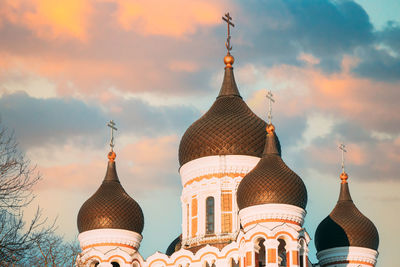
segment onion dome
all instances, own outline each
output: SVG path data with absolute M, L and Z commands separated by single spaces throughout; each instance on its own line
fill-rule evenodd
M 319 225 L 316 231 L 315 238 L 315 244 L 318 252 L 331 248 L 352 246 L 359 247 L 369 248 L 374 250 L 378 250 L 379 240 L 378 232 L 374 224 L 357 209 L 351 198 L 347 181 L 348 176 L 344 171 L 340 176 L 342 181 L 340 189 L 340 193 L 338 201 L 335 207 L 332 211 Z
M 293 205 L 305 209 L 307 202 L 307 191 L 302 179 L 285 164 L 281 157 L 281 149 L 278 137 L 276 136 L 274 127 L 271 123 L 267 128 L 267 132 L 265 147 L 261 159 L 258 163 L 242 180 L 239 185 L 237 193 L 237 201 L 240 210 L 248 207 L 265 204 L 284 204 Z
M 226 67 L 223 82 L 219 94 L 211 108 L 199 119 L 190 126 L 182 137 L 179 148 L 179 161 L 181 166 L 188 162 L 201 157 L 220 155 L 244 155 L 261 157 L 265 139 L 264 129 L 267 124 L 251 111 L 240 95 L 238 88 L 235 81 L 232 65 L 235 59 L 228 53 L 224 60 Z
M 182 234 L 181 234 L 171 242 L 171 243 L 168 247 L 165 254 L 169 256 L 171 256 L 174 252 L 179 251 L 182 245 Z
M 144 218 L 143 213 L 138 203 L 127 194 L 120 182 L 117 175 L 115 162 L 114 160 L 116 156 L 114 152 L 111 151 L 108 155 L 109 161 L 105 177 L 99 189 L 84 203 L 79 212 L 77 221 L 79 233 L 91 230 L 108 228 L 109 229 L 122 229 L 132 231 L 141 234 L 144 226 Z

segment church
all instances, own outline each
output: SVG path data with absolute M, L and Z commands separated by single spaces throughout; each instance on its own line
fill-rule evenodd
M 139 204 L 127 194 L 123 187 L 124 178 L 118 178 L 116 167 L 116 157 L 112 136 L 105 178 L 99 188 L 80 208 L 77 220 L 79 234 L 78 238 L 82 251 L 76 261 L 77 266 L 96 267 L 165 267 L 169 266 L 186 267 L 309 267 L 313 266 L 352 267 L 371 267 L 377 264 L 379 238 L 378 231 L 372 222 L 360 212 L 351 198 L 348 179 L 342 160 L 342 172 L 338 176 L 338 200 L 336 206 L 319 225 L 315 233 L 308 233 L 303 226 L 309 197 L 304 182 L 283 160 L 284 152 L 281 147 L 277 133 L 279 126 L 272 124 L 271 108 L 272 94 L 268 94 L 270 108 L 267 122 L 255 115 L 242 98 L 234 77 L 233 67 L 234 59 L 230 52 L 230 27 L 234 26 L 228 12 L 223 19 L 228 24 L 227 54 L 224 58 L 225 70 L 221 88 L 214 102 L 206 113 L 188 127 L 180 142 L 179 151 L 180 174 L 182 183 L 181 204 L 182 214 L 181 235 L 171 242 L 165 253 L 157 252 L 145 259 L 139 253 L 145 216 Z M 315 242 L 318 262 L 312 263 L 309 259 L 309 249 L 310 235 Z M 109 125 L 113 132 L 114 126 L 112 120 Z M 343 156 L 345 146 L 341 146 Z

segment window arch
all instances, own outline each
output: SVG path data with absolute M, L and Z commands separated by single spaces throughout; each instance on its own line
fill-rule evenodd
M 279 243 L 278 250 L 278 263 L 280 267 L 286 267 L 287 265 L 287 258 L 286 244 L 285 240 L 281 239 L 278 239 Z
M 306 246 L 306 242 L 302 237 L 300 240 L 300 258 L 299 256 L 300 263 L 300 267 L 304 267 L 307 266 L 307 259 L 306 248 L 307 244 Z
M 215 204 L 214 197 L 207 197 L 206 202 L 206 234 L 214 234 L 215 230 Z

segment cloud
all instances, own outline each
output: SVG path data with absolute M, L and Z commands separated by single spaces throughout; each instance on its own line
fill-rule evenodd
M 308 157 L 304 159 L 304 166 L 311 166 L 320 171 L 328 171 L 331 173 L 340 173 L 340 154 L 337 148 L 340 143 L 344 142 L 348 151 L 345 156 L 346 160 L 346 171 L 355 179 L 375 181 L 390 180 L 395 181 L 399 179 L 398 174 L 400 170 L 400 157 L 398 154 L 400 147 L 396 142 L 396 137 L 384 140 L 379 139 L 373 136 L 359 125 L 348 121 L 334 125 L 330 134 L 316 139 L 304 150 Z
M 181 134 L 199 115 L 199 111 L 193 107 L 184 105 L 164 106 L 154 106 L 136 98 L 125 99 L 115 98 L 103 105 L 93 102 L 87 102 L 73 98 L 34 98 L 22 92 L 18 92 L 10 94 L 4 93 L 0 98 L 0 114 L 4 126 L 14 130 L 18 141 L 24 150 L 36 147 L 71 144 L 87 147 L 102 147 L 108 137 L 108 130 L 105 126 L 106 122 L 113 118 L 118 124 L 119 134 L 130 136 L 130 138 L 147 136 L 154 137 L 169 134 Z
M 122 149 L 120 155 L 120 161 L 124 161 L 128 182 L 133 188 L 136 193 L 144 192 L 149 192 L 155 190 L 160 190 L 163 188 L 173 188 L 175 189 L 180 187 L 180 177 L 178 171 L 178 149 L 179 138 L 175 135 L 170 135 L 153 138 L 142 138 L 137 142 L 129 144 Z
M 182 0 L 163 1 L 149 0 L 132 1 L 124 0 L 116 0 L 117 6 L 116 17 L 122 28 L 128 31 L 132 30 L 141 34 L 148 35 L 164 35 L 178 37 L 189 34 L 193 34 L 199 26 L 211 26 L 220 23 L 220 17 L 223 12 L 223 3 L 218 3 L 214 1 L 198 1 L 190 2 Z
M 29 1 L 11 0 L 6 0 L 0 8 L 0 14 L 3 19 L 0 22 L 0 27 L 7 22 L 10 23 L 25 27 L 35 32 L 38 37 L 54 39 L 59 38 L 75 38 L 84 41 L 87 39 L 87 30 L 89 17 L 92 11 L 88 1 L 74 0 L 62 1 L 40 0 Z
M 394 180 L 398 179 L 400 162 L 397 154 L 400 131 L 399 125 L 400 117 L 396 115 L 400 112 L 397 101 L 400 97 L 399 84 L 391 82 L 381 82 L 352 76 L 350 70 L 360 62 L 351 58 L 345 58 L 342 63 L 343 71 L 339 73 L 327 74 L 311 65 L 307 67 L 299 67 L 284 65 L 258 71 L 264 74 L 264 79 L 269 83 L 269 88 L 273 88 L 276 101 L 273 107 L 274 122 L 284 146 L 284 156 L 289 151 L 289 161 L 295 163 L 297 168 L 314 168 L 320 171 L 328 171 L 334 174 L 340 170 L 340 158 L 336 146 L 341 142 L 345 142 L 349 146 L 348 161 L 352 173 L 360 179 L 373 180 L 371 179 Z M 266 112 L 265 90 L 259 90 L 250 97 L 249 103 L 260 115 Z M 315 135 L 321 127 L 326 129 Z M 314 117 L 314 122 L 309 125 L 310 120 Z M 315 116 L 323 119 L 315 120 Z M 259 78 L 258 73 L 255 77 Z
M 120 141 L 115 149 L 117 156 L 116 162 L 119 178 L 124 187 L 135 194 L 143 195 L 144 193 L 165 188 L 176 189 L 180 187 L 180 180 L 178 172 L 178 154 L 177 150 L 179 139 L 176 135 L 170 135 L 151 138 L 145 137 L 134 140 L 127 143 Z M 54 146 L 43 149 L 34 149 L 29 152 L 29 156 L 35 154 L 37 168 L 43 179 L 35 188 L 36 191 L 43 191 L 61 188 L 64 190 L 76 190 L 76 185 L 79 184 L 79 190 L 84 192 L 95 191 L 102 182 L 107 166 L 107 148 L 101 150 L 97 149 L 88 150 L 82 147 L 64 146 Z
M 297 60 L 298 54 L 305 53 L 312 55 L 320 60 L 320 66 L 326 70 L 335 71 L 340 68 L 340 57 L 344 54 L 351 54 L 355 48 L 372 43 L 374 37 L 372 32 L 373 28 L 365 11 L 361 6 L 352 1 L 310 1 L 268 1 L 263 3 L 252 1 L 241 5 L 241 17 L 247 18 L 238 25 L 244 25 L 247 30 L 238 32 L 242 40 L 246 40 L 243 45 L 252 49 L 246 51 L 251 57 L 246 57 L 248 61 L 257 61 L 269 64 L 292 64 L 297 65 L 301 63 Z M 248 19 L 250 13 L 255 19 Z
M 389 22 L 383 30 L 376 33 L 377 39 L 376 43 L 372 46 L 361 48 L 356 51 L 356 56 L 362 60 L 360 64 L 353 71 L 357 74 L 363 77 L 373 78 L 377 80 L 384 81 L 395 82 L 400 80 L 400 23 Z
M 107 120 L 103 112 L 98 108 L 89 105 L 76 99 L 69 98 L 59 99 L 61 98 L 38 99 L 30 97 L 25 93 L 20 92 L 12 94 L 5 94 L 0 99 L 0 114 L 5 127 L 15 130 L 16 138 L 23 148 L 26 149 L 31 146 L 45 146 L 49 144 L 62 143 L 73 140 L 80 143 L 89 144 L 93 142 L 97 144 L 98 140 L 89 138 L 81 138 L 102 130 L 103 126 Z

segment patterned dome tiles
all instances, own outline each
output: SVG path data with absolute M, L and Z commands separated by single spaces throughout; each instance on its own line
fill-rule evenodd
M 95 194 L 86 201 L 81 208 L 78 215 L 78 229 L 80 233 L 86 231 L 97 229 L 111 228 L 114 229 L 123 229 L 141 233 L 144 226 L 144 218 L 143 213 L 138 203 L 127 194 L 120 183 L 116 174 L 115 167 L 115 162 L 109 162 L 106 177 L 100 187 L 95 193 Z

